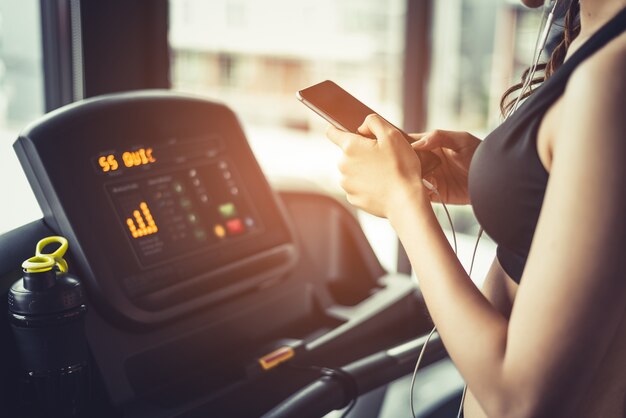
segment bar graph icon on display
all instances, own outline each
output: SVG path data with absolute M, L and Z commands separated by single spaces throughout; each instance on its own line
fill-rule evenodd
M 126 223 L 133 238 L 137 239 L 138 238 L 153 234 L 158 232 L 158 228 L 146 202 L 140 202 L 139 209 L 133 210 L 133 218 L 127 218 Z

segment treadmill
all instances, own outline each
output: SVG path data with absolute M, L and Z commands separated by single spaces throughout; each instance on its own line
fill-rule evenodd
M 70 270 L 80 278 L 87 290 L 88 307 L 86 331 L 93 362 L 93 417 L 201 417 L 318 416 L 349 406 L 355 399 L 410 373 L 432 325 L 417 286 L 407 275 L 387 273 L 380 265 L 351 210 L 335 199 L 320 193 L 296 190 L 276 190 L 269 184 L 252 153 L 236 115 L 225 105 L 193 96 L 158 90 L 105 95 L 65 106 L 37 120 L 22 132 L 13 145 L 44 214 L 44 219 L 29 228 L 31 241 L 54 233 L 68 238 Z M 424 367 L 447 356 L 436 334 L 424 356 Z M 438 403 L 445 404 L 459 396 L 460 382 Z

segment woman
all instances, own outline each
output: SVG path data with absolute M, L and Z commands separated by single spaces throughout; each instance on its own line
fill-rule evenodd
M 417 140 L 411 147 L 397 130 L 375 114 L 367 117 L 356 136 L 331 127 L 326 135 L 345 152 L 340 167 L 343 187 L 351 204 L 390 221 L 407 251 L 431 315 L 449 353 L 469 387 L 464 409 L 466 417 L 626 417 L 626 140 L 626 0 L 576 0 L 570 8 L 564 54 L 552 58 L 547 71 L 566 61 L 497 129 L 482 142 L 466 133 L 437 131 L 413 136 Z M 498 244 L 497 256 L 484 283 L 483 294 L 476 288 L 456 258 L 433 213 L 427 188 L 423 186 L 420 162 L 413 150 L 431 150 L 441 156 L 444 163 L 427 178 L 436 184 L 445 203 L 473 204 L 478 220 Z M 524 0 L 525 5 L 537 7 L 543 3 L 539 0 Z M 578 21 L 570 15 L 580 12 L 580 29 L 572 27 Z M 375 142 L 363 137 L 375 135 Z

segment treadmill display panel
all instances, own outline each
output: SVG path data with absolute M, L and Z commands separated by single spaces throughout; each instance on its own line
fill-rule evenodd
M 216 246 L 226 241 L 236 240 L 262 231 L 261 224 L 251 205 L 234 166 L 226 158 L 219 158 L 218 142 L 213 138 L 199 138 L 192 141 L 171 140 L 161 151 L 165 155 L 170 155 L 170 160 L 163 158 L 144 174 L 131 179 L 107 182 L 105 188 L 117 215 L 120 224 L 141 264 L 147 266 L 165 262 L 178 256 L 191 254 L 206 247 Z
M 220 301 L 251 289 L 266 281 L 281 277 L 294 266 L 296 258 L 295 245 L 290 227 L 246 140 L 235 114 L 224 105 L 169 92 L 132 92 L 96 98 L 59 109 L 37 121 L 23 131 L 14 146 L 48 223 L 56 232 L 68 238 L 82 277 L 100 302 L 136 323 L 154 323 L 170 319 L 207 304 Z

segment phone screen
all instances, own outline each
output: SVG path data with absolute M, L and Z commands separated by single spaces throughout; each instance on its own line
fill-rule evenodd
M 355 133 L 362 124 L 366 116 L 375 112 L 355 98 L 332 81 L 328 80 L 299 91 L 299 98 L 307 104 L 315 107 L 313 110 L 322 112 L 321 116 L 328 120 L 334 124 L 339 124 L 338 128 Z

